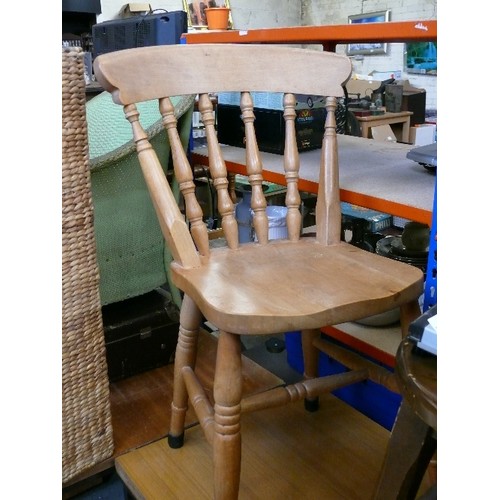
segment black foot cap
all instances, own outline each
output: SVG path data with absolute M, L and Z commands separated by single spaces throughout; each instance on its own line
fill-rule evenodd
M 304 404 L 305 410 L 309 411 L 310 412 L 314 412 L 318 411 L 319 407 L 319 398 L 316 398 L 311 400 L 307 399 L 304 400 Z
M 272 337 L 265 342 L 265 345 L 268 352 L 273 353 L 280 353 L 285 350 L 286 344 L 285 346 L 285 342 L 281 339 L 274 337 Z
M 168 435 L 168 443 L 170 447 L 170 448 L 177 449 L 182 447 L 184 443 L 184 433 L 178 436 L 176 436 Z

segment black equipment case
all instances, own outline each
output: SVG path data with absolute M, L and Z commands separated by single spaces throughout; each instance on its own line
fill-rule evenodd
M 153 291 L 146 294 L 119 302 L 103 306 L 102 311 L 108 371 L 110 381 L 120 380 L 145 371 L 166 365 L 173 361 L 178 334 L 179 325 L 173 305 L 166 296 L 157 291 Z
M 94 58 L 102 54 L 119 50 L 141 47 L 163 45 L 179 44 L 181 35 L 187 31 L 187 15 L 185 11 L 173 11 L 157 14 L 139 15 L 124 19 L 109 20 L 93 25 L 92 30 L 93 54 Z
M 282 110 L 254 108 L 255 122 L 255 131 L 260 151 L 284 155 L 285 135 L 285 123 Z M 325 107 L 304 109 L 297 110 L 296 125 L 296 138 L 299 152 L 321 148 L 324 130 L 324 122 L 326 114 Z M 245 137 L 244 124 L 241 118 L 241 111 L 239 106 L 221 104 L 217 105 L 217 129 L 219 142 L 236 147 L 245 147 Z

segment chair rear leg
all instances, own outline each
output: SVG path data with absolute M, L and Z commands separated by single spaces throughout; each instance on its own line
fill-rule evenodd
M 170 428 L 168 436 L 168 443 L 171 448 L 181 448 L 184 442 L 184 435 L 185 419 L 188 406 L 188 395 L 182 373 L 182 367 L 189 366 L 194 370 L 196 362 L 197 346 L 200 324 L 202 317 L 198 308 L 188 295 L 184 295 L 180 313 L 180 325 L 175 357 L 174 367 L 173 398 L 171 405 L 171 417 Z
M 241 465 L 241 437 L 240 428 L 242 385 L 242 372 L 240 336 L 221 331 L 219 337 L 214 382 L 214 423 L 213 450 L 214 472 L 214 500 L 234 500 L 238 499 Z
M 319 328 L 314 330 L 303 330 L 301 333 L 304 368 L 304 379 L 311 379 L 318 376 L 319 368 L 319 351 L 313 344 L 314 340 L 320 337 L 320 332 Z M 311 399 L 305 398 L 304 401 L 304 406 L 307 411 L 313 412 L 319 410 L 319 396 Z

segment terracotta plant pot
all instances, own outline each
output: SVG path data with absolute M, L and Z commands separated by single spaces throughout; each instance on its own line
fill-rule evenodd
M 205 11 L 209 31 L 210 30 L 224 30 L 228 29 L 229 15 L 230 9 L 226 7 L 215 7 L 211 8 L 206 8 Z

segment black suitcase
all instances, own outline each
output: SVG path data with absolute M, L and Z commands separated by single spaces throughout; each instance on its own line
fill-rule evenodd
M 168 298 L 156 290 L 146 294 L 116 303 L 103 306 L 102 311 L 108 370 L 109 381 L 116 381 L 173 362 L 179 327 L 178 319 Z

